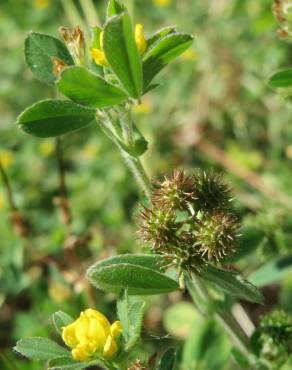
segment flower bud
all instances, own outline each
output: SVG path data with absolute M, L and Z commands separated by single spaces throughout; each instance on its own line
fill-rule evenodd
M 144 36 L 143 29 L 144 31 L 144 28 L 142 24 L 136 24 L 135 31 L 135 39 L 137 47 L 141 55 L 143 55 L 145 52 L 147 48 L 147 42 Z
M 83 32 L 79 26 L 76 26 L 72 31 L 70 30 L 66 27 L 63 26 L 59 28 L 59 31 L 63 38 L 76 64 L 81 65 L 83 64 L 85 53 L 85 40 Z

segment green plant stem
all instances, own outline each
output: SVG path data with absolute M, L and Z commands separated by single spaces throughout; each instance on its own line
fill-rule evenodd
M 193 302 L 198 305 L 198 299 L 195 298 L 198 297 L 201 301 L 205 302 L 205 305 L 214 310 L 214 315 L 216 320 L 225 330 L 231 337 L 233 341 L 241 350 L 244 355 L 250 360 L 249 350 L 248 349 L 249 339 L 245 332 L 239 324 L 235 319 L 231 312 L 226 312 L 222 310 L 215 307 L 211 298 L 202 280 L 198 276 L 193 276 L 192 279 L 190 278 L 187 279 L 187 285 L 189 289 L 192 298 L 197 299 Z M 202 310 L 201 305 L 200 310 L 204 315 L 208 315 L 208 311 L 205 309 Z
M 120 127 L 117 127 L 117 124 L 109 113 L 99 111 L 97 115 L 98 119 L 102 125 L 102 128 L 106 135 L 117 145 L 120 150 L 123 159 L 127 166 L 133 174 L 136 181 L 138 185 L 142 190 L 150 202 L 151 194 L 151 183 L 149 178 L 138 156 L 130 155 L 125 149 L 133 144 L 133 124 L 131 114 L 127 108 L 120 108 L 117 112 L 119 116 L 119 121 Z M 121 140 L 124 143 L 121 146 Z M 121 130 L 122 138 L 120 132 Z
M 130 155 L 125 151 L 121 148 L 121 153 L 124 160 L 130 170 L 134 176 L 135 179 L 139 186 L 143 191 L 148 199 L 150 200 L 151 194 L 151 183 L 147 175 L 139 158 L 138 157 L 134 157 Z

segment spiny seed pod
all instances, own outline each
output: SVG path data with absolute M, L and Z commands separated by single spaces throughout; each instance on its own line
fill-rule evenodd
M 278 349 L 283 350 L 288 353 L 292 354 L 292 315 L 288 314 L 283 311 L 274 311 L 274 312 L 267 314 L 262 320 L 260 324 L 260 332 L 261 334 L 260 339 L 263 345 L 270 347 L 278 347 Z
M 200 172 L 194 176 L 187 176 L 181 171 L 174 171 L 172 176 L 165 178 L 163 182 L 158 183 L 159 189 L 153 191 L 152 198 L 152 208 L 143 207 L 140 213 L 139 234 L 143 240 L 152 243 L 152 250 L 156 253 L 163 255 L 168 266 L 173 266 L 190 274 L 200 272 L 209 262 L 220 262 L 228 255 L 232 254 L 236 248 L 238 236 L 238 225 L 234 216 L 228 212 L 227 208 L 231 199 L 229 189 L 220 176 L 213 173 Z
M 218 209 L 225 209 L 229 208 L 230 203 L 232 199 L 230 189 L 227 184 L 223 181 L 222 176 L 213 172 L 200 171 L 195 175 L 196 181 L 196 198 L 195 207 L 197 210 L 208 211 Z
M 236 249 L 239 234 L 238 233 L 238 229 L 239 227 L 235 217 L 231 214 L 220 211 L 216 211 L 213 213 L 206 213 L 197 224 L 196 229 L 196 240 L 195 245 L 204 260 L 210 261 L 214 260 L 218 262 L 224 259 L 227 255 L 231 255 Z
M 154 190 L 152 201 L 155 204 L 169 207 L 173 209 L 186 210 L 188 206 L 188 203 L 192 203 L 195 201 L 195 197 L 196 185 L 193 176 L 188 176 L 182 171 L 178 170 L 174 170 L 170 177 L 165 176 L 164 180 L 160 182 L 157 182 L 159 189 Z
M 140 216 L 139 233 L 142 239 L 147 242 L 152 242 L 152 248 L 155 250 L 161 248 L 166 248 L 168 243 L 173 243 L 176 238 L 176 232 L 178 229 L 178 225 L 176 221 L 176 216 L 174 211 L 170 209 L 159 208 L 155 207 L 152 209 L 143 206 L 142 210 L 140 212 Z
M 207 265 L 206 261 L 202 256 L 196 247 L 196 243 L 197 239 L 194 233 L 189 231 L 184 231 L 180 233 L 180 248 L 175 249 L 176 255 L 176 264 L 180 269 L 185 271 L 190 274 L 195 273 L 200 273 L 203 267 Z

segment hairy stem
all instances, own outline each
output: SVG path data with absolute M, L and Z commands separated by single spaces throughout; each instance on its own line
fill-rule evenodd
M 198 299 L 206 305 L 214 310 L 214 315 L 216 320 L 225 330 L 229 334 L 233 341 L 241 350 L 244 355 L 249 359 L 249 351 L 248 349 L 249 339 L 245 332 L 239 324 L 235 319 L 231 312 L 226 312 L 222 310 L 215 307 L 209 294 L 202 280 L 198 276 L 193 276 L 192 279 L 187 277 L 187 285 L 195 304 L 198 304 Z M 201 313 L 208 316 L 208 312 L 201 308 L 205 306 L 201 304 L 199 307 Z
M 134 157 L 130 155 L 125 151 L 121 149 L 121 153 L 124 160 L 130 170 L 134 176 L 135 179 L 139 186 L 143 191 L 148 199 L 150 200 L 151 194 L 151 183 L 149 179 L 139 158 L 138 157 Z

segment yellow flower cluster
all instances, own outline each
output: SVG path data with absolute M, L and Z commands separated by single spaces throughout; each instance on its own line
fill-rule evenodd
M 72 355 L 75 360 L 82 361 L 86 361 L 92 358 L 95 353 L 107 358 L 112 357 L 117 351 L 117 345 L 115 340 L 122 331 L 122 329 L 120 321 L 116 321 L 111 325 L 106 317 L 101 313 L 93 309 L 87 309 L 81 313 L 78 319 L 71 324 L 63 328 L 62 337 L 64 341 L 72 350 Z
M 103 30 L 100 34 L 100 48 L 92 48 L 91 51 L 91 56 L 95 63 L 98 65 L 107 67 L 109 65 L 104 52 L 103 37 Z M 136 24 L 135 31 L 135 38 L 136 44 L 141 55 L 145 53 L 147 46 L 147 42 L 145 38 L 143 33 L 143 29 L 144 29 L 142 24 Z

